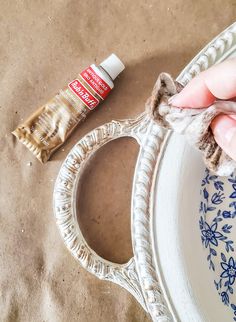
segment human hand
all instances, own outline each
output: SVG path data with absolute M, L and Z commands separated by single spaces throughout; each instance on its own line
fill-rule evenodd
M 213 104 L 216 99 L 235 100 L 236 96 L 236 58 L 229 59 L 202 72 L 197 76 L 191 80 L 183 90 L 172 98 L 171 103 L 174 106 L 183 108 L 186 107 L 194 108 L 207 107 L 212 104 Z M 211 124 L 211 128 L 213 132 L 215 139 L 218 144 L 232 159 L 236 160 L 236 115 L 229 115 L 221 114 L 214 118 Z

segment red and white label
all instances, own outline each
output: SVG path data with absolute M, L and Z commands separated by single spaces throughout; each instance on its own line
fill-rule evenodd
M 81 73 L 80 75 L 89 86 L 103 99 L 105 99 L 111 90 L 110 86 L 95 72 L 91 66 L 90 66 L 82 72 Z
M 68 84 L 68 86 L 83 103 L 91 110 L 95 108 L 99 103 L 99 100 L 90 93 L 81 83 L 78 79 L 76 79 L 74 80 Z

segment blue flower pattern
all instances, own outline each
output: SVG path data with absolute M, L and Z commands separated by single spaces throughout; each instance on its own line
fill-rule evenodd
M 221 204 L 225 199 L 224 188 L 224 182 L 221 181 L 219 177 L 210 173 L 207 168 L 205 171 L 205 176 L 202 181 L 202 188 L 200 192 L 202 197 L 202 200 L 200 204 L 200 215 L 199 225 L 201 233 L 201 238 L 203 246 L 208 250 L 207 260 L 209 264 L 209 269 L 215 271 L 216 264 L 214 259 L 218 256 L 218 250 L 217 248 L 219 244 L 224 245 L 225 252 L 220 254 L 220 277 L 218 281 L 214 280 L 214 283 L 222 302 L 226 305 L 230 307 L 233 312 L 233 320 L 236 321 L 236 305 L 230 301 L 231 295 L 234 294 L 236 283 L 236 259 L 231 255 L 234 255 L 234 245 L 230 237 L 232 226 L 232 219 L 236 217 L 236 177 L 233 173 L 227 180 L 232 186 L 232 192 L 228 197 L 233 200 L 229 205 L 229 209 L 223 210 L 217 210 L 217 206 Z M 207 215 L 213 211 L 217 211 L 217 214 L 210 223 Z M 213 184 L 215 191 L 211 194 L 207 191 L 208 186 Z
M 225 263 L 226 262 L 221 262 L 221 266 L 223 270 L 223 271 L 220 276 L 220 277 L 225 278 L 228 280 L 229 285 L 233 285 L 235 281 L 236 275 L 236 263 L 233 258 L 234 257 L 230 257 L 229 261 Z
M 218 240 L 216 239 L 220 239 L 223 235 L 218 231 L 217 230 L 217 223 L 213 223 L 210 227 L 207 222 L 205 222 L 204 229 L 202 229 L 202 234 L 205 244 L 206 249 L 210 243 L 215 246 L 218 246 Z

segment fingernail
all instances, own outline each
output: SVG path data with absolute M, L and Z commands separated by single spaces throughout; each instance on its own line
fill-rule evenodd
M 211 126 L 215 137 L 216 137 L 218 143 L 225 146 L 230 144 L 233 139 L 235 139 L 236 131 L 236 124 L 234 119 L 232 119 L 225 115 L 221 115 L 221 116 L 216 117 L 213 121 Z
M 231 127 L 233 128 L 229 128 L 225 133 L 224 136 L 227 143 L 230 143 L 231 142 L 234 137 L 235 139 L 236 129 L 235 127 Z
M 212 130 L 216 141 L 223 150 L 228 155 L 234 160 L 236 161 L 236 123 L 234 119 L 232 119 L 225 115 L 218 115 L 213 121 L 211 125 Z
M 222 147 L 227 154 L 234 160 L 236 161 L 236 127 L 231 127 L 233 128 L 229 128 L 227 132 L 226 132 L 224 136 L 225 142 L 226 143 L 222 145 Z
M 169 98 L 168 103 L 170 105 L 175 106 L 175 105 L 178 101 L 178 99 L 179 93 L 175 94 Z

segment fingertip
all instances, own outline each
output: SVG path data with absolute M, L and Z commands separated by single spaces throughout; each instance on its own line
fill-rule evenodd
M 199 108 L 208 106 L 212 104 L 215 100 L 215 99 L 214 95 L 210 92 L 205 83 L 204 79 L 199 75 L 189 82 L 186 86 L 181 92 L 174 96 L 172 100 L 171 101 L 171 105 L 174 106 L 184 108 Z
M 236 120 L 226 115 L 220 115 L 216 117 L 215 117 L 211 124 L 211 128 L 214 135 L 215 139 L 218 144 L 232 159 L 236 160 Z
M 229 117 L 229 116 L 222 114 L 217 116 L 212 120 L 211 124 L 211 128 L 216 139 L 221 140 L 224 136 L 228 129 L 236 125 L 236 121 Z
M 204 72 L 204 77 L 206 85 L 214 96 L 220 99 L 230 99 L 236 96 L 236 89 L 235 84 L 236 80 L 236 76 L 235 72 L 236 68 L 236 58 L 230 58 L 232 59 L 227 59 L 223 62 L 219 64 L 217 64 L 213 66 Z
M 173 100 L 172 104 L 178 107 L 189 107 L 191 108 L 206 107 L 212 104 L 215 100 L 215 98 L 222 99 L 231 99 L 232 97 L 236 97 L 236 89 L 235 85 L 236 81 L 236 57 L 231 59 L 227 59 L 223 62 L 215 65 L 208 69 L 202 72 L 190 81 L 180 94 L 176 96 Z

